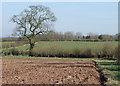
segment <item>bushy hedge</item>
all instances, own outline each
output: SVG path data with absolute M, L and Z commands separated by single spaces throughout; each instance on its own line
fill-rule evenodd
M 13 49 L 3 50 L 2 49 L 2 54 L 3 56 L 12 55 L 23 55 L 24 56 L 29 54 L 29 52 L 27 51 L 21 51 L 15 48 L 11 48 Z
M 81 58 L 94 58 L 92 57 L 100 58 L 104 57 L 111 58 L 116 58 L 118 55 L 118 48 L 115 46 L 106 44 L 102 46 L 92 47 L 93 48 L 89 47 L 82 47 L 70 48 L 66 48 L 60 45 L 53 45 L 42 47 L 35 47 L 32 51 L 33 56 L 40 57 L 66 57 Z M 21 55 L 26 56 L 24 55 L 29 55 L 29 51 L 24 51 L 26 50 L 22 51 L 21 49 L 21 51 L 15 48 L 11 49 L 5 50 L 2 51 L 2 55 Z

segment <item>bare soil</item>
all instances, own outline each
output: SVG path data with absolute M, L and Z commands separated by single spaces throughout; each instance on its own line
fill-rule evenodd
M 101 84 L 100 79 L 100 75 L 97 68 L 96 67 L 94 62 L 90 60 L 85 60 L 61 59 L 49 59 L 31 58 L 2 58 L 2 68 L 3 66 L 2 75 L 2 80 L 3 84 Z

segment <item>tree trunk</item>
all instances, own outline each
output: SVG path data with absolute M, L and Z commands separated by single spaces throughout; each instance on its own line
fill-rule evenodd
M 29 56 L 33 56 L 32 51 L 33 47 L 34 49 L 34 44 L 36 43 L 30 43 L 30 45 Z

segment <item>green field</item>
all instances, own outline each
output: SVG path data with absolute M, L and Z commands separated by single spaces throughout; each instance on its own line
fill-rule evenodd
M 105 76 L 106 78 L 107 76 L 108 82 L 107 80 L 106 84 L 118 84 L 120 80 L 120 72 L 119 74 L 120 68 L 120 64 L 119 64 L 114 60 L 106 60 L 102 59 L 104 60 L 96 60 L 96 61 L 98 64 L 99 65 L 103 68 L 103 72 Z
M 0 42 L 1 46 L 2 44 L 2 49 L 6 49 L 14 47 L 23 46 L 23 45 L 28 43 L 25 41 L 26 42 L 22 41 L 12 41 L 10 42 Z
M 1 44 L 3 49 L 6 48 L 13 47 L 11 46 L 15 43 L 13 42 L 0 42 L 0 44 Z
M 45 41 L 47 42 L 40 41 L 42 42 L 37 42 L 33 50 L 32 49 L 33 56 L 44 57 L 78 57 L 76 58 L 83 57 L 91 57 L 89 58 L 94 57 L 112 57 L 112 58 L 116 57 L 118 42 L 71 42 L 69 41 L 65 42 L 55 41 L 51 42 Z M 6 52 L 13 52 L 15 56 L 16 54 L 19 55 L 22 53 L 22 55 L 28 55 L 29 49 L 29 44 L 25 44 L 27 45 L 19 46 L 10 50 L 7 49 L 3 51 Z M 14 52 L 15 50 L 15 54 Z
M 37 42 L 37 45 L 36 43 L 35 48 L 39 48 L 37 47 L 42 48 L 43 48 L 51 46 L 55 46 L 62 47 L 69 49 L 80 48 L 96 48 L 101 47 L 105 45 L 109 45 L 116 46 L 118 45 L 118 42 L 67 42 L 69 41 L 65 42 L 58 42 L 60 41 L 56 42 L 58 41 L 49 42 L 45 42 L 41 41 L 42 42 Z M 20 48 L 18 49 L 24 50 L 28 50 L 29 49 L 29 45 L 25 46 L 18 47 Z

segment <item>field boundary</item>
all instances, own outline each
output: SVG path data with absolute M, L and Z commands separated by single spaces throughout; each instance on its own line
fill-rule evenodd
M 17 48 L 24 46 L 26 46 L 30 44 L 25 44 L 23 45 L 14 47 L 6 48 L 2 48 L 2 50 L 10 49 Z M 36 42 L 35 44 L 39 43 L 40 42 Z
M 97 64 L 97 62 L 93 60 L 91 60 L 95 63 L 95 67 L 98 69 L 95 71 L 98 71 L 100 75 L 100 81 L 102 86 L 107 86 L 105 84 L 107 81 L 107 77 L 105 77 L 105 76 L 102 70 L 103 70 L 101 66 Z

